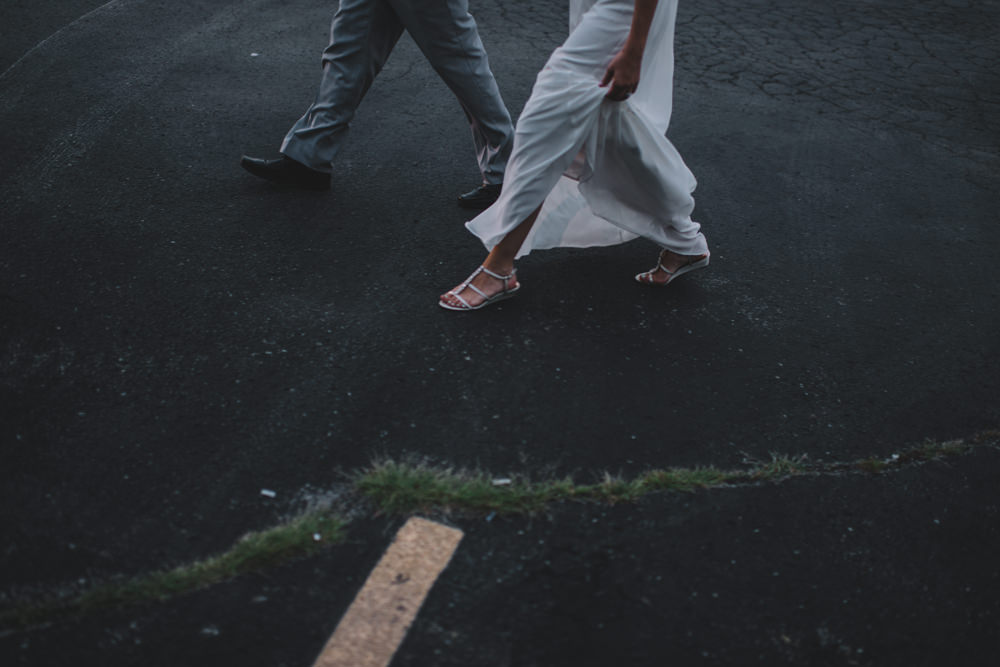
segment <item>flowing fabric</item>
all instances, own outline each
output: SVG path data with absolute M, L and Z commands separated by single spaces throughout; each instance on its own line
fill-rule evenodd
M 634 0 L 570 0 L 570 36 L 552 55 L 537 77 L 532 93 L 517 123 L 512 156 L 508 164 L 502 194 L 495 204 L 465 225 L 491 249 L 544 201 L 541 212 L 518 254 L 519 258 L 534 249 L 615 245 L 643 236 L 679 254 L 698 255 L 709 251 L 699 225 L 691 219 L 695 179 L 672 144 L 665 137 L 672 108 L 673 38 L 677 0 L 660 0 L 650 28 L 636 92 L 622 103 L 604 99 L 608 89 L 598 87 L 609 63 L 622 48 L 630 31 Z

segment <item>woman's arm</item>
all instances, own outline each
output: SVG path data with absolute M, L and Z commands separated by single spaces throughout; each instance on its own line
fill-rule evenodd
M 642 58 L 651 23 L 659 0 L 635 0 L 635 4 L 630 31 L 623 48 L 611 61 L 600 84 L 601 88 L 610 84 L 606 98 L 616 101 L 622 101 L 635 91 L 638 85 Z

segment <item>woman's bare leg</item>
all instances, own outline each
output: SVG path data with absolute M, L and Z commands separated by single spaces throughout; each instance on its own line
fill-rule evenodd
M 529 216 L 503 238 L 491 251 L 482 264 L 486 269 L 500 275 L 508 275 L 513 272 L 515 258 L 531 229 L 541 209 L 540 205 Z M 489 296 L 496 294 L 504 289 L 504 281 L 495 278 L 484 272 L 480 272 L 470 283 Z M 477 292 L 467 287 L 456 293 L 471 307 L 475 307 L 486 299 Z M 460 285 L 451 291 L 440 296 L 441 301 L 457 307 L 463 307 L 455 292 Z M 516 277 L 507 281 L 507 289 L 513 289 L 518 283 Z

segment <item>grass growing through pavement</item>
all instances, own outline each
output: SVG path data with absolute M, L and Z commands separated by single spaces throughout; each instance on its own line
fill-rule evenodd
M 193 591 L 294 558 L 307 556 L 344 539 L 347 522 L 324 509 L 300 515 L 288 522 L 263 531 L 248 533 L 223 553 L 198 562 L 133 578 L 123 582 L 111 582 L 67 598 L 52 599 L 16 607 L 0 615 L 0 626 L 25 626 L 71 614 L 167 598 L 179 594 Z
M 554 502 L 573 500 L 605 502 L 634 502 L 648 493 L 660 491 L 694 491 L 698 489 L 750 484 L 797 476 L 849 472 L 879 473 L 906 465 L 965 453 L 977 444 L 996 441 L 1000 433 L 990 431 L 970 439 L 942 442 L 928 441 L 885 459 L 871 458 L 846 463 L 812 464 L 803 456 L 793 457 L 772 454 L 770 461 L 752 465 L 749 469 L 724 471 L 714 467 L 655 469 L 630 480 L 605 474 L 603 479 L 593 484 L 578 484 L 570 478 L 533 482 L 526 478 L 496 480 L 487 472 L 436 468 L 423 464 L 383 460 L 358 473 L 354 481 L 355 489 L 372 502 L 378 511 L 388 514 L 408 514 L 416 512 L 466 512 L 470 513 L 527 514 L 537 512 Z
M 578 484 L 570 478 L 537 481 L 521 478 L 500 481 L 489 474 L 383 460 L 355 474 L 353 479 L 354 493 L 367 498 L 377 512 L 392 514 L 457 511 L 466 513 L 531 514 L 542 510 L 551 503 L 570 500 L 611 503 L 633 502 L 652 492 L 691 492 L 701 489 L 754 484 L 803 475 L 858 473 L 878 474 L 917 463 L 963 454 L 980 445 L 1000 445 L 1000 430 L 985 431 L 965 440 L 941 442 L 928 441 L 889 457 L 834 463 L 808 463 L 804 457 L 772 456 L 770 461 L 753 464 L 748 469 L 724 471 L 714 467 L 652 469 L 631 480 L 606 474 L 594 484 Z M 225 553 L 191 564 L 93 588 L 73 596 L 64 596 L 23 604 L 0 611 L 0 628 L 20 628 L 81 612 L 157 600 L 192 591 L 298 557 L 307 556 L 344 539 L 348 521 L 325 509 L 309 512 L 270 529 L 245 535 Z
M 553 502 L 569 500 L 589 500 L 615 503 L 634 501 L 650 491 L 691 491 L 723 484 L 745 473 L 725 473 L 713 467 L 686 469 L 653 470 L 631 481 L 606 474 L 602 480 L 593 484 L 577 484 L 570 478 L 533 482 L 523 477 L 501 481 L 484 472 L 436 468 L 425 465 L 383 460 L 358 474 L 355 480 L 355 489 L 375 504 L 379 511 L 391 514 L 403 514 L 418 511 L 463 511 L 479 513 L 520 514 L 540 511 Z
M 830 466 L 831 470 L 838 469 L 855 469 L 862 472 L 873 473 L 879 473 L 909 464 L 918 463 L 966 453 L 976 446 L 990 442 L 996 442 L 1000 437 L 1000 431 L 985 431 L 967 440 L 955 440 L 943 442 L 939 442 L 928 440 L 917 446 L 883 459 L 875 457 L 871 457 L 846 464 L 835 464 Z
M 403 514 L 421 511 L 462 511 L 478 513 L 520 514 L 540 511 L 553 502 L 572 500 L 607 502 L 632 502 L 653 491 L 691 491 L 731 484 L 770 480 L 797 474 L 804 469 L 800 459 L 773 456 L 771 461 L 747 471 L 723 471 L 714 467 L 676 468 L 649 471 L 632 480 L 605 474 L 601 480 L 593 484 L 577 484 L 570 478 L 535 482 L 522 478 L 496 480 L 486 472 L 435 468 L 426 465 L 384 460 L 359 473 L 355 480 L 355 489 L 375 504 L 379 511 L 391 514 Z
M 574 487 L 570 480 L 557 480 L 534 483 L 521 479 L 511 480 L 508 486 L 497 486 L 492 477 L 482 472 L 454 471 L 450 468 L 438 469 L 422 464 L 411 464 L 386 460 L 376 463 L 356 476 L 355 489 L 374 502 L 380 511 L 397 514 L 423 509 L 454 510 L 458 509 L 477 512 L 524 513 L 538 511 L 551 502 L 571 497 Z

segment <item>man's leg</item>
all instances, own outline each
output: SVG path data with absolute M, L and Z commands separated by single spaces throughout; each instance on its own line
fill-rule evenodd
M 467 0 L 443 0 L 436 2 L 414 2 L 410 0 L 389 0 L 403 24 L 437 73 L 453 92 L 464 110 L 471 128 L 480 169 L 484 184 L 500 185 L 513 143 L 513 128 L 510 116 L 504 104 L 494 77 L 474 19 L 469 13 Z
M 403 25 L 385 0 L 341 0 L 331 26 L 331 42 L 322 54 L 323 73 L 316 99 L 303 116 L 298 120 L 285 137 L 280 150 L 285 155 L 313 170 L 329 172 L 357 108 L 376 76 L 382 68 L 403 31 Z
M 240 164 L 252 174 L 276 183 L 311 189 L 324 190 L 329 188 L 331 163 L 338 151 L 357 107 L 386 61 L 404 28 L 386 0 L 342 0 L 331 25 L 331 42 L 323 54 L 323 75 L 315 101 L 284 138 L 281 148 L 282 158 L 270 160 L 243 156 Z

